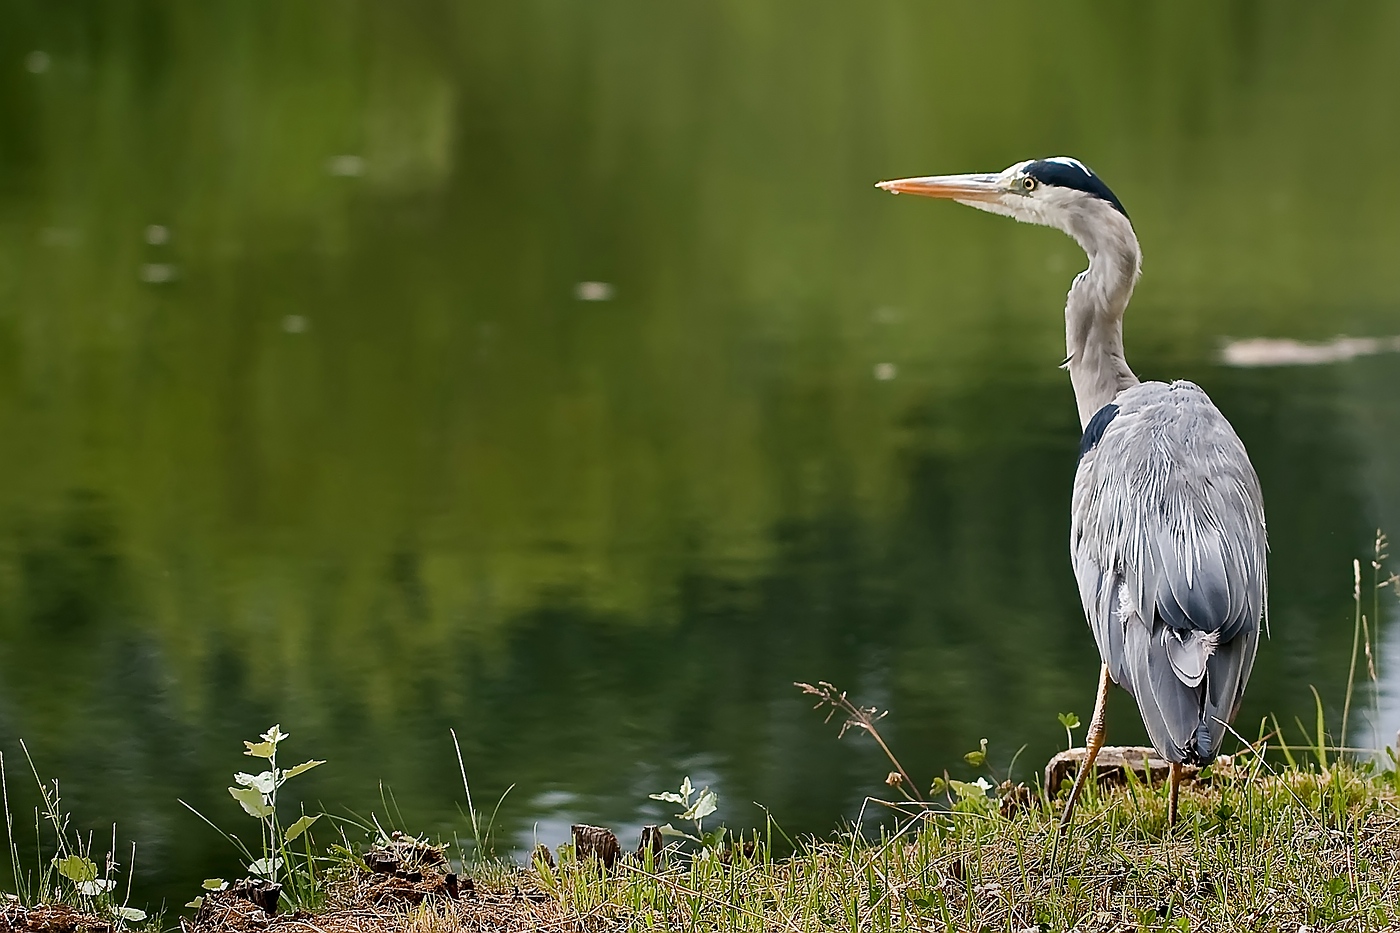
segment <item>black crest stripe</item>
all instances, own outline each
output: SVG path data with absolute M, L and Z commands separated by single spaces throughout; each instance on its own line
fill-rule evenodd
M 1100 198 L 1112 204 L 1124 217 L 1128 215 L 1123 205 L 1099 177 L 1076 160 L 1064 159 L 1047 159 L 1031 162 L 1024 170 L 1025 174 L 1046 185 L 1050 185 L 1082 191 Z

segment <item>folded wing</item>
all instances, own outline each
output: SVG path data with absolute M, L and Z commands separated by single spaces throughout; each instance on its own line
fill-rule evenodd
M 1072 506 L 1071 555 L 1086 614 L 1102 656 L 1115 681 L 1134 694 L 1155 748 L 1170 761 L 1197 763 L 1212 760 L 1239 705 L 1253 663 L 1266 602 L 1266 534 L 1259 482 L 1237 435 L 1202 390 L 1189 382 L 1148 383 L 1129 388 L 1115 397 L 1111 415 L 1087 430 L 1075 482 Z

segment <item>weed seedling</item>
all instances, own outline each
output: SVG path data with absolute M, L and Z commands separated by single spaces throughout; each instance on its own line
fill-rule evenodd
M 665 836 L 682 838 L 698 844 L 704 852 L 717 851 L 728 831 L 723 825 L 706 833 L 703 828 L 703 820 L 718 809 L 718 795 L 707 787 L 697 792 L 691 783 L 690 776 L 685 776 L 676 792 L 669 791 L 648 795 L 652 799 L 678 804 L 684 809 L 673 818 L 692 823 L 694 832 L 686 832 L 676 828 L 669 823 L 662 826 L 660 831 Z
M 278 791 L 288 781 L 326 762 L 312 759 L 285 770 L 277 766 L 278 746 L 290 736 L 274 724 L 258 741 L 245 741 L 244 755 L 267 760 L 267 769 L 256 774 L 238 772 L 234 774 L 235 785 L 228 788 L 229 793 L 247 815 L 259 821 L 259 844 L 255 851 L 238 837 L 222 831 L 201 813 L 181 799 L 184 806 L 230 841 L 243 857 L 247 871 L 252 875 L 283 886 L 282 890 L 296 907 L 303 909 L 315 906 L 320 898 L 321 885 L 317 875 L 309 830 L 322 814 L 302 815 L 289 825 L 284 824 L 277 808 Z M 205 881 L 206 890 L 220 890 L 224 885 L 223 880 L 218 878 Z M 186 906 L 199 906 L 203 898 L 197 898 Z M 303 840 L 300 851 L 291 845 L 299 839 Z

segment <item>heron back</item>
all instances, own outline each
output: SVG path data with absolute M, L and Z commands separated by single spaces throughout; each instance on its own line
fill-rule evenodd
M 1196 763 L 1212 760 L 1239 705 L 1253 663 L 1266 602 L 1266 533 L 1260 486 L 1245 449 L 1228 422 L 1199 387 L 1180 380 L 1171 384 L 1147 382 L 1123 390 L 1089 422 L 1076 475 L 1072 504 L 1071 554 L 1084 608 L 1102 657 L 1114 680 L 1134 695 L 1155 748 L 1171 761 Z

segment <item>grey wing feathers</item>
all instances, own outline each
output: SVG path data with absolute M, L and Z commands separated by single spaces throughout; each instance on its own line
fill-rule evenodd
M 1081 454 L 1072 501 L 1071 555 L 1086 615 L 1113 679 L 1134 694 L 1155 747 L 1169 760 L 1195 763 L 1212 759 L 1238 706 L 1255 655 L 1260 621 L 1266 606 L 1266 534 L 1259 482 L 1237 435 L 1202 390 L 1189 382 L 1148 383 L 1124 390 L 1113 400 L 1116 408 L 1095 444 Z

